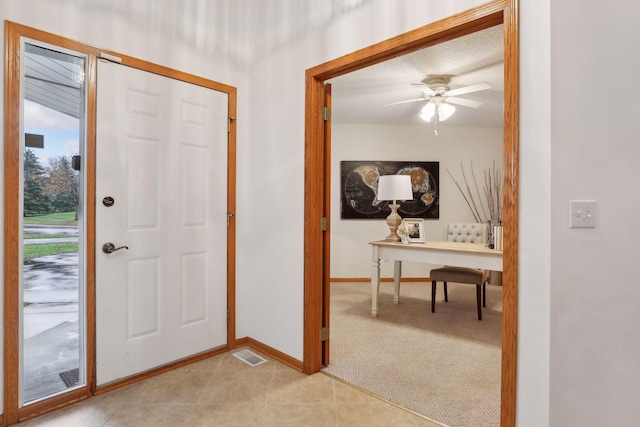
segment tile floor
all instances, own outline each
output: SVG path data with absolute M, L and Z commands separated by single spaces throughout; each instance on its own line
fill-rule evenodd
M 189 426 L 257 426 L 262 427 L 311 426 L 363 426 L 436 427 L 441 425 L 389 403 L 322 373 L 311 375 L 303 374 L 268 358 L 268 362 L 252 367 L 233 356 L 240 349 L 235 349 L 230 352 L 201 361 L 112 392 L 97 396 L 67 408 L 21 423 L 16 426 L 96 427 Z

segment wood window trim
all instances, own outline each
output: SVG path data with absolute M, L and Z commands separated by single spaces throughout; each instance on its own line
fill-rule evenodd
M 500 24 L 504 24 L 504 99 L 505 111 L 503 128 L 504 170 L 504 249 L 501 397 L 501 427 L 515 427 L 516 417 L 517 331 L 518 269 L 518 180 L 519 158 L 519 53 L 518 0 L 495 0 L 486 4 L 449 17 L 306 70 L 305 137 L 304 304 L 304 330 L 303 371 L 310 374 L 319 371 L 322 367 L 323 346 L 318 333 L 323 326 L 323 280 L 328 271 L 329 260 L 323 244 L 329 233 L 323 232 L 320 227 L 321 218 L 327 215 L 330 210 L 328 191 L 330 172 L 326 155 L 324 128 L 322 121 L 323 85 L 326 80 L 402 55 Z

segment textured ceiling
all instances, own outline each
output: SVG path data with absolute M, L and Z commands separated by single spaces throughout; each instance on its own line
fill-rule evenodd
M 419 119 L 417 115 L 423 105 L 423 101 L 387 106 L 386 104 L 422 97 L 421 92 L 411 84 L 425 82 L 431 76 L 446 76 L 450 90 L 482 82 L 491 83 L 492 89 L 466 94 L 459 97 L 480 101 L 484 104 L 476 109 L 458 105 L 454 115 L 439 126 L 479 126 L 502 127 L 503 115 L 503 25 L 494 27 L 415 52 L 338 77 L 329 81 L 332 85 L 332 122 L 340 123 L 423 125 L 434 126 Z

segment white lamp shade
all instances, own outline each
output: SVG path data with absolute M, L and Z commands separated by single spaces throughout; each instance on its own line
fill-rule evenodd
M 448 119 L 454 113 L 456 109 L 454 106 L 447 103 L 444 103 L 438 106 L 438 118 L 440 121 L 444 121 Z
M 413 198 L 411 179 L 409 175 L 384 175 L 379 177 L 378 184 L 378 192 L 377 196 L 378 200 L 412 200 Z
M 434 116 L 437 108 L 438 118 L 437 116 L 438 121 L 444 121 L 451 117 L 456 110 L 455 106 L 442 101 L 438 102 L 429 102 L 423 107 L 418 116 L 429 123 Z
M 420 110 L 422 111 L 418 114 L 420 118 L 425 121 L 430 122 L 433 117 L 435 113 L 435 104 L 431 102 L 429 102 Z

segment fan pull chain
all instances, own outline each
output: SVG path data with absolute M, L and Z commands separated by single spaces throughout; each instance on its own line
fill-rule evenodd
M 437 137 L 438 134 L 437 132 L 438 114 L 438 109 L 436 108 L 434 112 L 434 133 Z

